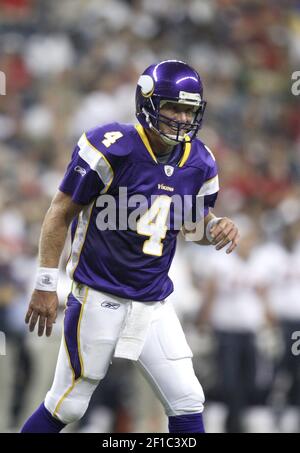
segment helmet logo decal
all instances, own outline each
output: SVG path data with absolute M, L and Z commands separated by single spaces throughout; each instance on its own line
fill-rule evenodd
M 148 75 L 141 75 L 138 81 L 138 84 L 141 88 L 142 95 L 145 97 L 149 97 L 153 94 L 154 88 L 154 81 L 152 77 Z
M 168 177 L 172 176 L 172 175 L 174 171 L 174 167 L 173 167 L 169 165 L 165 165 L 164 168 L 165 173 Z

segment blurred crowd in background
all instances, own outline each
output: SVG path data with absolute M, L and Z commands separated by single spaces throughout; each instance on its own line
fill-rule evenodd
M 0 327 L 7 337 L 7 356 L 0 356 L 0 398 L 2 402 L 0 430 L 17 430 L 24 419 L 40 402 L 52 381 L 61 325 L 61 314 L 52 338 L 45 340 L 27 334 L 23 320 L 36 269 L 38 240 L 42 220 L 64 172 L 73 148 L 84 130 L 109 121 L 135 122 L 134 92 L 139 75 L 149 64 L 164 59 L 181 59 L 196 68 L 203 79 L 207 104 L 204 125 L 199 137 L 212 149 L 218 163 L 221 189 L 215 211 L 217 215 L 235 218 L 243 235 L 239 249 L 229 256 L 210 247 L 199 247 L 179 239 L 177 254 L 171 272 L 175 282 L 173 300 L 194 353 L 194 365 L 206 394 L 206 425 L 209 432 L 300 432 L 300 356 L 292 353 L 293 336 L 300 328 L 300 124 L 299 98 L 291 93 L 291 74 L 300 68 L 300 2 L 291 0 L 150 0 L 0 0 L 0 70 L 6 74 L 6 96 L 0 96 Z M 160 409 L 131 364 L 119 360 L 114 365 L 95 396 L 89 412 L 76 431 L 109 430 L 119 432 L 157 432 L 166 430 Z M 69 281 L 62 271 L 60 287 L 61 305 L 69 287 Z

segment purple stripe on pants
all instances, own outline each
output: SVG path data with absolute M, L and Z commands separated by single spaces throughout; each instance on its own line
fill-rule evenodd
M 75 380 L 81 376 L 81 366 L 79 356 L 78 346 L 77 339 L 77 331 L 81 308 L 82 306 L 80 302 L 76 299 L 71 292 L 68 297 L 67 303 L 67 307 L 65 312 L 64 325 L 64 333 L 66 344 L 70 359 L 71 365 L 74 371 L 75 376 Z

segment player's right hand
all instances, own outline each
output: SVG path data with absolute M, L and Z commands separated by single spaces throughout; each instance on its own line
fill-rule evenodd
M 52 291 L 48 291 L 34 290 L 31 299 L 28 310 L 26 314 L 25 320 L 26 324 L 29 324 L 29 328 L 30 332 L 34 331 L 35 327 L 38 321 L 38 335 L 41 336 L 46 332 L 46 337 L 51 335 L 53 323 L 55 322 L 57 315 L 58 304 L 59 304 L 57 293 Z

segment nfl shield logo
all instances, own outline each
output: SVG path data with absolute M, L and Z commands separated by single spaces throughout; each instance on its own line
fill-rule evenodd
M 164 167 L 165 173 L 168 177 L 172 176 L 173 172 L 174 172 L 174 168 L 173 167 L 169 165 L 165 165 Z

